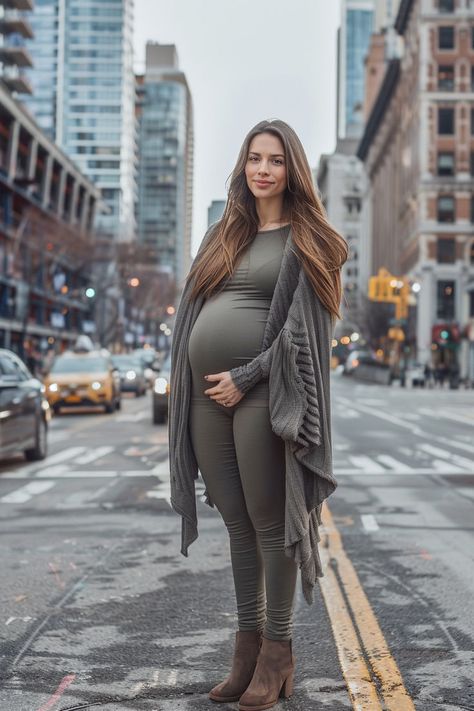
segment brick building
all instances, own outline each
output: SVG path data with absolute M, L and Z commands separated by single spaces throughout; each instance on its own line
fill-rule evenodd
M 474 2 L 470 0 L 402 0 L 394 26 L 403 40 L 402 57 L 391 59 L 386 65 L 383 79 L 370 111 L 356 155 L 364 161 L 369 179 L 368 200 L 371 213 L 370 261 L 372 274 L 383 266 L 396 274 L 408 276 L 421 285 L 417 300 L 416 338 L 418 359 L 451 366 L 460 365 L 463 375 L 473 376 L 468 342 L 459 338 L 474 318 Z M 374 55 L 368 63 L 371 67 L 378 58 Z

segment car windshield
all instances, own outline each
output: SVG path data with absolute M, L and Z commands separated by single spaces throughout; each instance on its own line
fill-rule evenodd
M 108 367 L 108 364 L 106 359 L 99 357 L 93 357 L 77 358 L 65 357 L 56 359 L 50 372 L 53 374 L 69 374 L 82 372 L 89 373 L 94 373 L 106 371 Z
M 155 358 L 156 357 L 154 352 L 149 350 L 137 350 L 139 351 L 135 351 L 134 355 L 142 361 L 148 364 L 148 363 L 152 363 Z
M 112 357 L 113 365 L 120 367 L 137 368 L 141 368 L 141 364 L 139 360 L 130 356 L 126 355 L 118 355 Z

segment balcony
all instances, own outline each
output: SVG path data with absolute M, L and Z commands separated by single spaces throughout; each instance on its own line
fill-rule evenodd
M 34 0 L 0 0 L 0 6 L 4 6 L 7 9 L 14 9 L 24 11 L 34 11 Z
M 8 88 L 11 92 L 15 92 L 19 94 L 32 94 L 33 90 L 32 86 L 26 77 L 18 73 L 5 73 L 2 78 L 4 83 Z
M 14 33 L 20 34 L 25 39 L 34 39 L 34 34 L 29 22 L 20 16 L 12 17 L 6 16 L 0 20 L 0 34 L 7 35 Z
M 31 56 L 27 50 L 23 47 L 12 47 L 4 46 L 0 48 L 0 62 L 6 65 L 13 65 L 21 67 L 33 67 L 33 62 Z

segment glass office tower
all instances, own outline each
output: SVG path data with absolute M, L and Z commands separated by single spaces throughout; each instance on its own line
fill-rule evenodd
M 338 36 L 338 88 L 337 111 L 337 124 L 338 138 L 356 138 L 362 135 L 363 125 L 362 106 L 364 98 L 364 60 L 369 48 L 370 37 L 374 27 L 374 0 L 342 0 L 341 11 L 341 24 Z
M 176 46 L 148 43 L 146 49 L 146 68 L 144 76 L 137 77 L 137 101 L 139 157 L 137 219 L 139 241 L 157 247 L 161 264 L 172 267 L 179 287 L 190 266 L 193 172 L 193 117 L 191 96 L 184 73 L 179 70 Z
M 133 67 L 133 0 L 38 0 L 32 18 L 35 38 L 27 44 L 36 66 L 30 74 L 34 94 L 24 102 L 41 125 L 77 164 L 83 173 L 100 188 L 111 213 L 97 216 L 97 226 L 120 240 L 131 240 L 135 234 L 134 202 L 135 198 L 135 85 Z

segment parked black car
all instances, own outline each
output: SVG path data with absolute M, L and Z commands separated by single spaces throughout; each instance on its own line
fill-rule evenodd
M 47 435 L 51 412 L 47 401 L 44 395 L 44 385 L 32 375 L 20 358 L 14 353 L 7 349 L 0 349 L 0 457 L 2 458 L 23 450 L 26 459 L 31 461 L 44 459 L 47 455 Z
M 161 366 L 154 382 L 152 403 L 153 413 L 153 424 L 162 424 L 167 422 L 168 414 L 168 408 L 170 388 L 171 354 L 169 353 Z

